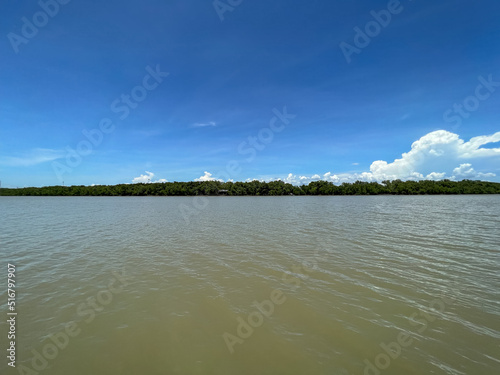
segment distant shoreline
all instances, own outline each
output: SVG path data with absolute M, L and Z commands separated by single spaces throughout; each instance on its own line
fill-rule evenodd
M 344 183 L 338 185 L 325 181 L 314 181 L 307 185 L 297 186 L 281 181 L 261 182 L 257 180 L 249 182 L 222 182 L 216 181 L 149 183 L 87 186 L 56 186 L 17 188 L 0 188 L 0 196 L 320 196 L 387 195 L 454 195 L 487 194 L 500 194 L 500 183 L 473 180 L 452 181 L 448 180 L 434 181 L 427 180 L 417 181 L 403 181 L 399 180 L 378 182 L 366 182 Z

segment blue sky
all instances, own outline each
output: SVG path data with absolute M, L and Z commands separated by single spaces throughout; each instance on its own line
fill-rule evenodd
M 8 1 L 0 5 L 0 178 L 3 187 L 29 186 L 110 184 L 153 181 L 280 179 L 297 184 L 322 179 L 337 183 L 358 180 L 467 178 L 500 181 L 500 3 L 493 0 L 414 1 L 244 0 L 171 0 L 116 1 L 44 0 L 40 2 Z

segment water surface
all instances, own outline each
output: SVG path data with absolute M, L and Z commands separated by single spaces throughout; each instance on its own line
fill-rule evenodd
M 16 264 L 18 301 L 17 364 L 32 368 L 34 363 L 42 369 L 39 374 L 250 374 L 497 374 L 500 369 L 500 196 L 362 196 L 356 197 L 152 197 L 0 197 L 0 261 L 5 276 L 8 262 Z M 0 347 L 7 348 L 6 325 L 4 318 L 0 324 Z M 18 374 L 1 360 L 2 374 Z M 73 337 L 66 335 L 65 326 L 73 321 Z M 51 337 L 63 347 L 51 352 Z M 5 312 L 6 281 L 0 290 Z M 45 351 L 50 360 L 35 356 Z M 264 302 L 261 313 L 254 303 Z

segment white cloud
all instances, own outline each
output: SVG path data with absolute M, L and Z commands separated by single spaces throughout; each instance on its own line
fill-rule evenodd
M 132 181 L 132 183 L 150 183 L 152 178 L 154 177 L 154 173 L 146 171 L 146 174 L 144 175 L 140 175 L 139 177 L 135 177 Z
M 273 177 L 257 178 L 247 178 L 247 182 L 257 180 L 262 182 L 281 181 L 295 185 L 301 185 L 308 184 L 313 181 L 324 180 L 335 184 L 350 183 L 357 181 L 376 182 L 399 179 L 403 180 L 482 179 L 496 177 L 495 173 L 474 170 L 469 160 L 473 159 L 476 166 L 486 159 L 500 157 L 500 148 L 484 149 L 480 147 L 490 143 L 494 143 L 500 141 L 500 132 L 487 136 L 478 136 L 465 143 L 457 134 L 442 130 L 438 130 L 425 135 L 413 143 L 409 151 L 402 154 L 400 158 L 390 162 L 382 160 L 377 160 L 372 163 L 369 171 L 354 173 L 333 173 L 329 171 L 321 175 L 317 174 L 307 175 L 297 175 L 290 173 L 285 177 L 277 178 Z M 193 181 L 224 181 L 215 177 L 210 173 L 205 171 L 203 175 Z
M 323 179 L 327 181 L 336 183 L 340 181 L 340 180 L 339 176 L 335 175 L 336 174 L 332 175 L 331 172 L 328 172 L 323 175 Z
M 169 182 L 165 179 L 161 179 L 154 181 L 153 180 L 153 179 L 155 175 L 154 173 L 147 171 L 146 170 L 145 175 L 142 175 L 142 173 L 139 177 L 135 177 L 132 181 L 133 184 L 138 183 L 162 183 Z
M 479 147 L 491 143 L 500 142 L 500 132 L 496 132 L 495 134 L 487 136 L 478 136 L 470 139 L 470 141 L 462 144 L 460 148 L 463 157 L 467 157 L 472 158 L 481 157 L 500 156 L 500 148 L 492 148 L 488 149 Z
M 493 173 L 486 173 L 476 172 L 470 163 L 463 163 L 465 164 L 460 164 L 460 166 L 454 169 L 453 172 L 453 177 L 456 179 L 461 179 L 482 178 L 488 178 L 497 176 Z
M 26 167 L 36 165 L 43 163 L 52 161 L 63 158 L 65 156 L 65 152 L 63 150 L 59 150 L 40 148 L 36 148 L 19 156 L 11 157 L 12 156 L 0 158 L 0 165 L 16 167 Z
M 283 179 L 283 182 L 288 183 L 295 185 L 299 185 L 307 183 L 306 180 L 308 181 L 311 179 L 305 176 L 301 176 L 299 177 L 290 173 L 289 173 L 286 178 Z
M 212 177 L 212 174 L 206 171 L 205 171 L 203 176 L 202 176 L 198 178 L 194 179 L 194 181 L 219 181 L 224 182 L 223 180 Z
M 367 182 L 399 179 L 404 180 L 439 180 L 447 178 L 452 179 L 484 179 L 496 177 L 495 173 L 487 173 L 476 171 L 468 161 L 471 159 L 478 163 L 487 158 L 500 157 L 500 148 L 480 148 L 484 145 L 500 141 L 500 131 L 492 135 L 474 137 L 467 142 L 461 139 L 457 134 L 442 130 L 438 130 L 427 134 L 412 144 L 410 151 L 403 153 L 401 157 L 389 163 L 383 160 L 377 160 L 372 163 L 369 171 L 358 173 L 344 173 L 334 174 L 327 172 L 322 176 L 322 180 L 339 184 L 344 182 L 367 181 Z M 317 174 L 310 176 L 296 176 L 290 172 L 284 181 L 297 185 L 306 184 L 319 178 Z
M 375 180 L 396 179 L 423 179 L 423 173 L 428 175 L 431 179 L 444 172 L 434 172 L 435 169 L 446 170 L 451 171 L 451 169 L 462 161 L 473 158 L 475 159 L 489 157 L 500 156 L 500 148 L 483 149 L 479 147 L 500 140 L 500 131 L 490 136 L 481 136 L 473 138 L 468 142 L 460 139 L 458 135 L 444 130 L 439 130 L 428 134 L 413 143 L 409 152 L 402 154 L 402 158 L 394 160 L 391 164 L 381 160 L 374 161 L 370 167 L 370 173 Z M 470 172 L 467 176 L 474 177 L 493 177 L 495 174 L 474 173 Z
M 191 126 L 195 127 L 214 127 L 216 126 L 216 122 L 212 121 L 205 123 L 196 123 Z
M 263 179 L 251 178 L 248 178 L 244 181 L 247 182 L 254 182 L 252 181 L 267 182 Z M 282 179 L 278 179 L 276 180 L 280 180 Z
M 446 172 L 440 172 L 442 173 L 435 172 L 429 173 L 426 177 L 427 180 L 441 180 L 445 178 L 446 174 Z
M 464 163 L 466 164 L 462 164 L 458 167 L 453 170 L 453 174 L 459 176 L 469 176 L 475 174 L 474 168 L 472 168 L 472 165 L 468 163 Z

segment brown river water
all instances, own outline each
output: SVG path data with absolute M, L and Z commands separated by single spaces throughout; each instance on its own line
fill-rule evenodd
M 0 280 L 1 320 L 0 324 L 1 374 L 93 375 L 110 374 L 182 374 L 289 375 L 468 374 L 500 374 L 500 196 L 471 196 L 238 197 L 0 197 Z M 15 265 L 16 293 L 15 369 L 8 365 L 7 265 Z

